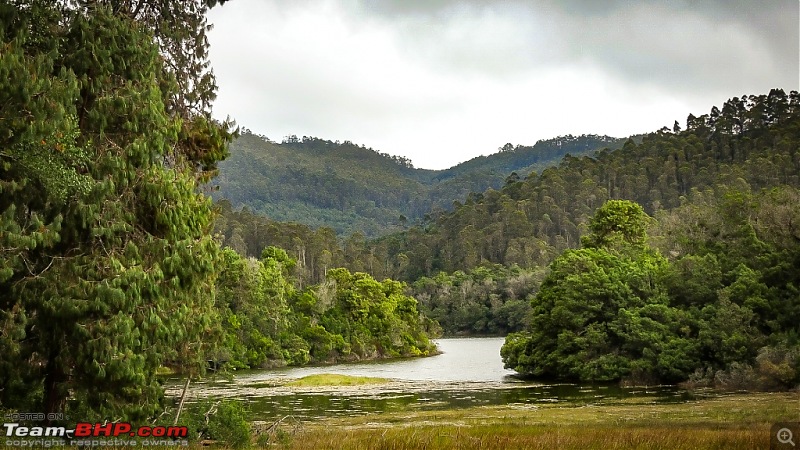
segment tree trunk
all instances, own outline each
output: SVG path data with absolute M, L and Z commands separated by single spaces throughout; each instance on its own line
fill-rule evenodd
M 45 371 L 44 390 L 44 402 L 45 426 L 50 425 L 52 416 L 56 413 L 63 413 L 66 397 L 62 391 L 61 384 L 65 381 L 66 377 L 62 369 L 56 361 L 58 355 L 58 351 L 52 350 L 49 356 Z
M 177 425 L 186 399 L 191 377 L 187 377 L 186 383 L 183 390 L 176 415 L 173 425 Z

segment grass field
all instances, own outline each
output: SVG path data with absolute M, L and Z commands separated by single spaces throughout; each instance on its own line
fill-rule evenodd
M 796 393 L 760 393 L 728 395 L 677 404 L 660 404 L 641 399 L 595 404 L 571 404 L 519 405 L 480 407 L 442 411 L 416 411 L 378 414 L 342 419 L 328 419 L 313 423 L 301 423 L 287 419 L 259 437 L 260 445 L 271 443 L 283 448 L 302 449 L 529 449 L 752 449 L 769 448 L 771 424 L 780 421 L 800 421 L 800 395 Z

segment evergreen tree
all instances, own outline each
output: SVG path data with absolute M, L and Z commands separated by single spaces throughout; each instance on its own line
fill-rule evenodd
M 560 378 L 588 380 L 617 380 L 630 377 L 640 380 L 663 380 L 672 381 L 684 379 L 698 364 L 699 352 L 697 343 L 678 335 L 678 331 L 688 320 L 685 314 L 669 306 L 669 299 L 658 281 L 667 266 L 667 260 L 644 245 L 647 216 L 638 205 L 628 201 L 609 201 L 599 209 L 590 222 L 592 231 L 584 240 L 585 248 L 566 251 L 551 264 L 549 273 L 532 303 L 531 325 L 528 332 L 510 335 L 501 352 L 506 366 L 522 373 Z
M 193 86 L 181 86 L 177 70 L 168 68 L 171 59 L 160 53 L 154 31 L 118 9 L 136 2 L 80 2 L 76 5 L 34 0 L 0 3 L 2 48 L 0 55 L 0 93 L 3 107 L 0 155 L 0 240 L 2 244 L 0 267 L 0 351 L 0 401 L 7 408 L 48 413 L 70 411 L 85 419 L 143 420 L 157 412 L 163 391 L 154 374 L 164 364 L 179 365 L 190 371 L 201 370 L 204 335 L 212 330 L 213 279 L 217 246 L 207 234 L 212 220 L 211 201 L 196 192 L 196 179 L 218 158 L 228 136 L 225 126 L 206 124 L 205 131 L 198 131 L 204 115 L 177 113 L 178 99 L 194 96 Z M 186 147 L 187 139 L 207 151 L 202 158 L 176 156 L 172 149 Z M 138 2 L 153 14 L 159 3 L 178 9 L 175 2 Z M 198 134 L 186 133 L 187 122 Z M 199 135 L 215 137 L 198 142 Z

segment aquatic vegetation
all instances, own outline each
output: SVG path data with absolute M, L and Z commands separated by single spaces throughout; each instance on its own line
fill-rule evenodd
M 374 384 L 383 384 L 391 381 L 390 379 L 374 377 L 355 376 L 336 374 L 315 374 L 296 379 L 286 384 L 289 386 L 301 387 L 312 386 L 348 386 Z

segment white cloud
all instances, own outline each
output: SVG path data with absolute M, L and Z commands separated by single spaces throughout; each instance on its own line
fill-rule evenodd
M 670 4 L 642 2 L 639 6 L 589 9 L 579 1 L 498 2 L 456 1 L 378 3 L 354 0 L 257 1 L 238 0 L 212 12 L 211 57 L 220 87 L 214 114 L 229 115 L 248 128 L 277 140 L 290 133 L 334 140 L 350 140 L 388 153 L 409 156 L 419 168 L 444 168 L 481 154 L 489 154 L 505 143 L 526 144 L 564 134 L 594 133 L 621 136 L 654 130 L 692 114 L 702 114 L 732 96 L 764 92 L 773 87 L 796 89 L 797 74 L 785 68 L 797 66 L 797 30 L 790 46 L 757 27 L 742 27 L 743 11 L 715 22 L 712 9 L 688 8 L 680 2 Z M 793 48 L 795 62 L 785 62 Z M 786 20 L 775 22 L 787 28 Z

